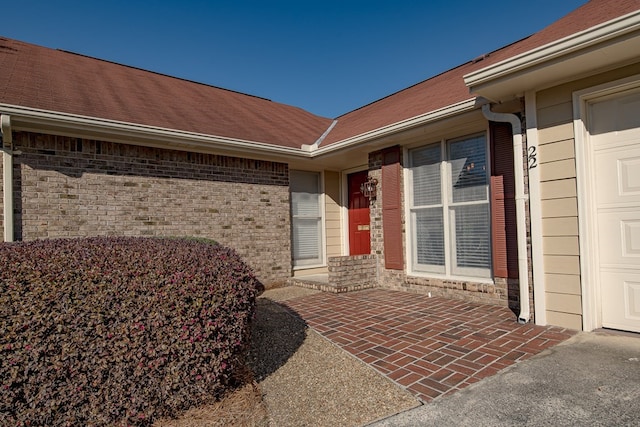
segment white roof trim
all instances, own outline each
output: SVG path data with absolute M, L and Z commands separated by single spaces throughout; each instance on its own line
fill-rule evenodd
M 386 126 L 334 143 L 328 146 L 322 147 L 316 152 L 316 155 L 324 154 L 380 138 L 396 133 L 443 119 L 476 109 L 476 97 L 427 113 Z
M 531 50 L 468 74 L 463 77 L 465 84 L 471 88 L 535 66 L 553 59 L 639 30 L 640 26 L 640 10 L 620 17 Z
M 0 104 L 0 111 L 11 116 L 13 123 L 13 129 L 39 131 L 46 131 L 47 129 L 72 130 L 74 134 L 81 135 L 91 134 L 108 135 L 110 139 L 119 142 L 127 142 L 131 139 L 136 140 L 147 140 L 152 139 L 156 142 L 165 144 L 175 148 L 195 148 L 208 151 L 217 148 L 229 149 L 240 152 L 254 153 L 258 151 L 264 154 L 276 154 L 294 156 L 309 157 L 309 153 L 304 152 L 297 148 L 282 147 L 267 143 L 224 137 L 158 127 L 137 124 L 44 110 L 5 104 Z
M 225 149 L 240 153 L 288 156 L 311 159 L 318 156 L 364 143 L 396 133 L 443 119 L 476 109 L 476 97 L 468 100 L 367 132 L 312 151 L 303 148 L 290 148 L 259 142 L 216 136 L 137 124 L 50 111 L 5 104 L 0 104 L 0 112 L 11 115 L 14 129 L 40 132 L 57 130 L 65 134 L 81 137 L 93 135 L 117 142 L 158 146 L 161 145 L 176 149 L 195 149 L 209 152 L 220 149 Z

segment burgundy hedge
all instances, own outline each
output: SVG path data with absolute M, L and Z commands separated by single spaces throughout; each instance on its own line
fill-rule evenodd
M 184 239 L 92 238 L 52 240 L 0 244 L 0 425 L 149 425 L 158 417 L 173 416 L 190 407 L 208 403 L 218 398 L 229 384 L 232 373 L 239 368 L 247 344 L 249 323 L 255 308 L 255 300 L 261 285 L 235 252 L 219 245 Z

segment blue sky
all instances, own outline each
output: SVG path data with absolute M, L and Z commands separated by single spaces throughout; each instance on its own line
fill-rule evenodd
M 351 0 L 193 1 L 81 0 L 40 1 L 22 0 L 3 4 L 0 35 L 48 47 L 62 49 L 267 98 L 303 108 L 316 114 L 332 118 L 362 106 L 536 32 L 583 4 L 587 0 L 538 0 L 518 2 L 498 0 L 467 0 L 403 1 Z

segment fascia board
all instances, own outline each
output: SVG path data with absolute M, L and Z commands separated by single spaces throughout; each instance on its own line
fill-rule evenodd
M 332 144 L 324 147 L 320 147 L 314 154 L 316 156 L 329 153 L 378 139 L 407 130 L 451 117 L 466 112 L 476 109 L 476 97 L 421 115 L 385 126 Z
M 195 133 L 97 118 L 43 110 L 5 104 L 0 104 L 0 112 L 11 116 L 14 130 L 34 131 L 38 132 L 55 131 L 72 136 L 102 138 L 115 142 L 128 143 L 174 149 L 179 148 L 207 152 L 229 151 L 236 155 L 261 155 L 310 159 L 388 136 L 400 132 L 476 109 L 476 99 L 472 98 L 434 111 L 367 132 L 309 152 L 302 149 L 280 147 L 264 143 Z
M 206 152 L 211 152 L 221 149 L 240 154 L 256 154 L 290 156 L 309 158 L 311 154 L 295 148 L 281 147 L 259 142 L 203 134 L 184 131 L 136 124 L 71 114 L 42 110 L 19 106 L 4 104 L 0 104 L 0 112 L 12 116 L 13 130 L 20 130 L 40 132 L 50 130 L 57 130 L 66 135 L 85 137 L 89 136 L 102 137 L 111 141 L 125 143 L 130 142 L 168 148 L 188 148 Z
M 640 30 L 640 10 L 639 10 L 561 39 L 512 57 L 463 76 L 465 84 L 473 91 L 474 87 L 498 80 L 555 59 L 628 34 Z

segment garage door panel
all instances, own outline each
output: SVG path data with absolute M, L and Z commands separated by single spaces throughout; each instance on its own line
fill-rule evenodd
M 601 272 L 601 282 L 602 291 L 606 298 L 603 298 L 603 326 L 610 328 L 628 330 L 636 332 L 640 332 L 640 274 L 625 272 L 613 271 L 603 268 Z
M 634 142 L 637 141 L 640 136 L 640 129 L 628 129 L 614 132 L 616 139 L 613 143 L 610 138 L 611 134 L 605 134 L 597 135 L 592 137 L 592 148 L 597 152 L 604 149 L 624 148 L 625 147 L 634 145 Z
M 622 235 L 622 256 L 630 259 L 635 258 L 636 261 L 639 261 L 640 255 L 640 219 L 621 221 Z
M 635 129 L 640 128 L 640 117 L 637 113 L 640 109 L 640 91 L 635 90 L 623 95 L 619 95 L 614 98 L 606 99 L 600 102 L 593 103 L 591 107 L 591 126 L 590 130 L 592 135 L 597 135 L 612 132 L 618 132 L 630 129 Z
M 596 154 L 595 158 L 596 162 L 597 174 L 596 187 L 598 208 L 614 207 L 619 204 L 622 206 L 630 203 L 635 205 L 640 203 L 640 146 L 621 149 L 609 150 Z
M 601 264 L 626 266 L 639 269 L 640 271 L 640 213 L 636 210 L 630 210 L 622 212 L 599 213 L 598 218 L 598 225 L 599 243 L 598 247 Z
M 618 163 L 618 177 L 621 196 L 640 196 L 640 156 L 632 157 L 620 159 Z

